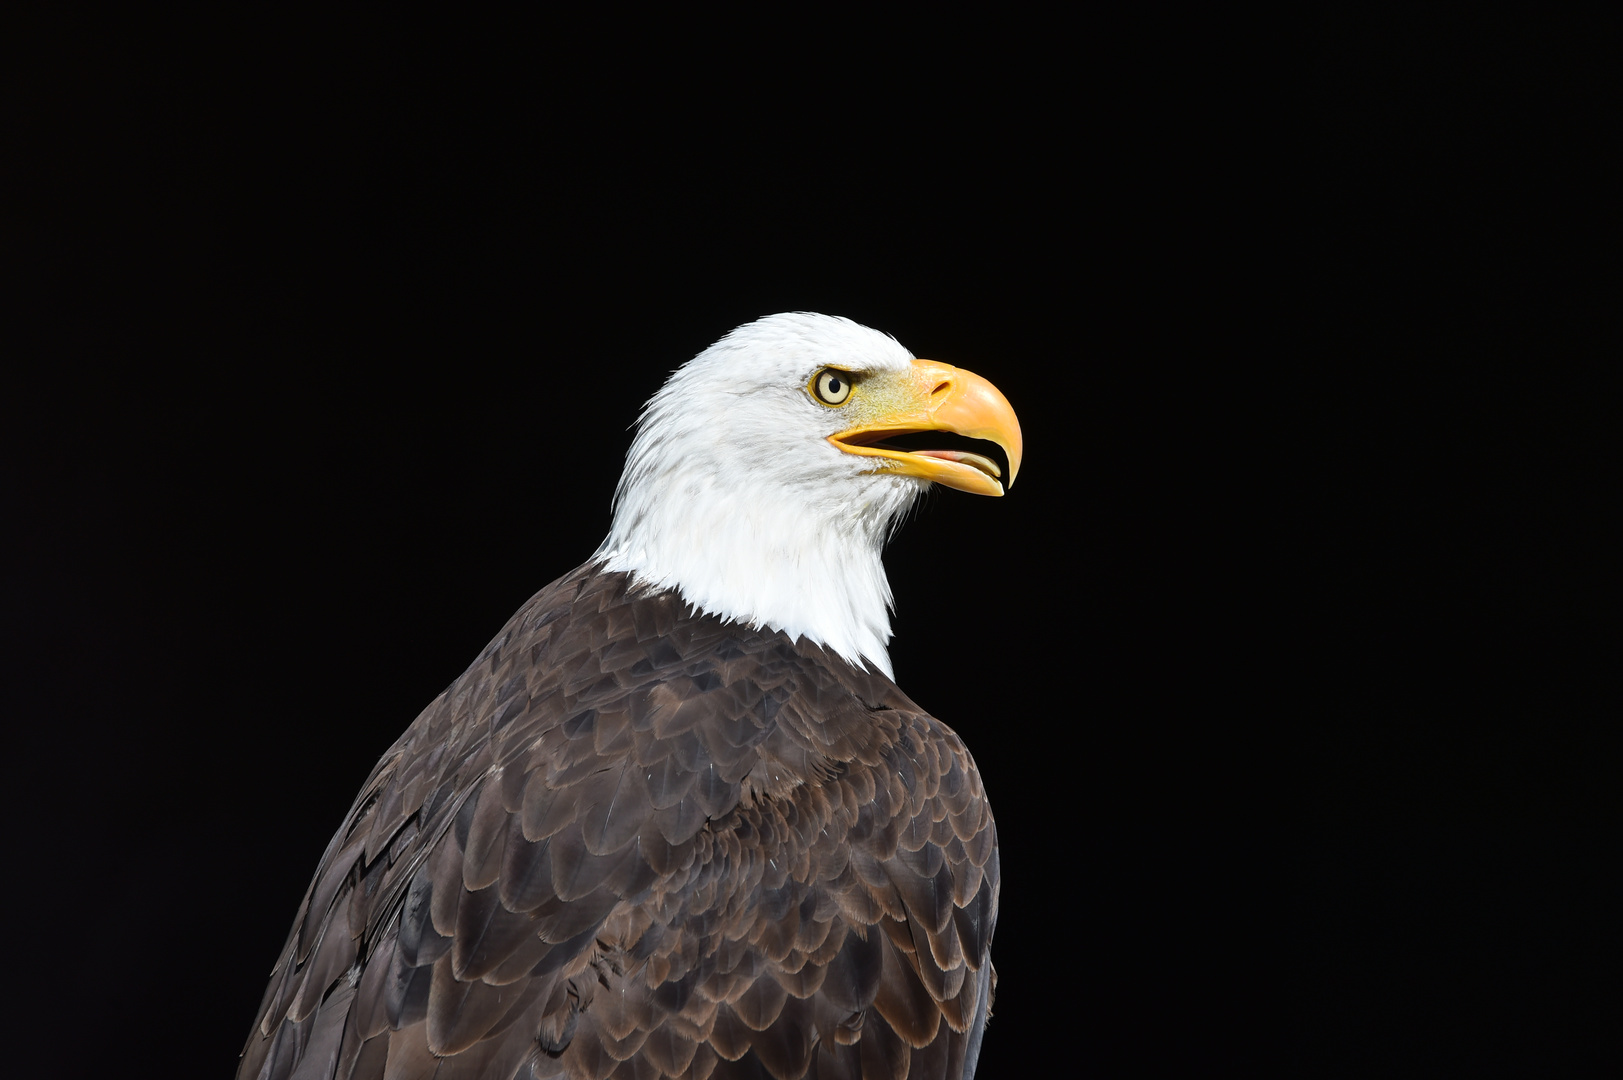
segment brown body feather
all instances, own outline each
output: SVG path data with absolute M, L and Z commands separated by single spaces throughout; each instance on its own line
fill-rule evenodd
M 972 759 L 958 738 L 885 679 L 781 635 L 688 613 L 675 593 L 636 594 L 625 577 L 585 566 L 539 592 L 383 757 L 323 857 L 274 972 L 239 1066 L 239 1078 L 583 1078 L 738 1077 L 916 1080 L 972 1075 L 995 981 L 988 953 L 999 902 L 996 827 Z

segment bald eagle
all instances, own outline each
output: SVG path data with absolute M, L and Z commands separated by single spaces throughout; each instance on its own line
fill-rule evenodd
M 891 528 L 931 483 L 1000 496 L 999 464 L 974 451 L 911 449 L 886 441 L 909 433 L 950 432 L 1002 446 L 1012 483 L 1022 455 L 1018 421 L 1001 392 L 971 372 L 914 357 L 892 338 L 842 318 L 794 312 L 742 325 L 675 372 L 645 407 L 615 496 L 612 529 L 588 562 L 539 591 L 381 758 L 319 861 L 240 1059 L 239 1078 L 903 1078 L 972 1076 L 996 982 L 989 953 L 1000 902 L 996 828 L 974 761 L 958 736 L 897 689 L 888 657 L 890 591 L 879 556 Z

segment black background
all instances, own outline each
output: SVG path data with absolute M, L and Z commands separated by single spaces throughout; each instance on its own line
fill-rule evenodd
M 602 537 L 631 421 L 666 373 L 737 324 L 781 309 L 842 313 L 998 383 L 1022 417 L 1027 463 L 1008 499 L 935 493 L 890 549 L 898 682 L 974 750 L 998 815 L 1005 881 L 995 953 L 1002 982 L 982 1073 L 1129 1076 L 1239 1066 L 1311 1075 L 1577 1075 L 1615 1031 L 1620 509 L 1617 463 L 1618 181 L 1605 26 L 1367 22 L 1346 14 L 1299 26 L 983 23 L 879 25 L 415 22 L 401 16 L 126 25 L 72 13 L 14 29 L 6 213 L 14 332 L 5 374 L 5 715 L 10 736 L 12 992 L 32 1003 L 10 1053 L 19 1070 L 228 1075 L 316 859 L 378 755 L 532 592 L 584 560 Z

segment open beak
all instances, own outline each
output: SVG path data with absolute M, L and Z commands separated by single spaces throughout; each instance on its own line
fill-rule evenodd
M 881 395 L 885 407 L 862 424 L 828 437 L 830 442 L 843 452 L 877 458 L 873 471 L 912 476 L 977 494 L 1001 496 L 1005 490 L 997 463 L 984 455 L 958 450 L 911 450 L 885 445 L 884 440 L 907 434 L 942 431 L 994 443 L 1005 451 L 1009 467 L 1008 486 L 1012 486 L 1020 464 L 1022 444 L 1020 428 L 1012 407 L 996 387 L 973 372 L 928 360 L 914 360 L 910 369 L 900 375 L 901 385 Z

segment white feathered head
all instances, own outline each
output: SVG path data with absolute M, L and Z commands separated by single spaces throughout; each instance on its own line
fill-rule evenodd
M 740 326 L 676 371 L 646 405 L 616 493 L 612 529 L 594 557 L 607 570 L 631 572 L 645 586 L 675 589 L 699 611 L 808 638 L 856 664 L 865 659 L 887 674 L 891 594 L 880 558 L 892 526 L 932 481 L 980 494 L 1002 495 L 1001 470 L 991 457 L 965 450 L 907 449 L 889 440 L 920 432 L 950 432 L 1003 447 L 1012 485 L 1021 457 L 1021 436 L 1013 410 L 993 385 L 969 371 L 915 358 L 893 338 L 844 318 L 787 312 Z

